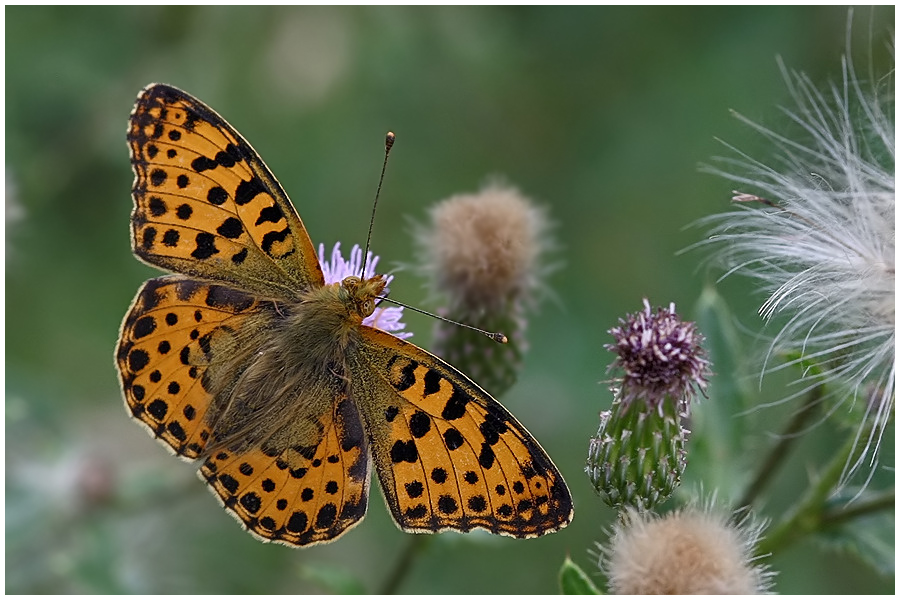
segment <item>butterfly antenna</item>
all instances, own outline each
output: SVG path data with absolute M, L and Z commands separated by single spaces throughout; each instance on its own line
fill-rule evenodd
M 382 186 L 390 151 L 395 141 L 395 134 L 389 131 L 385 137 L 385 151 L 383 164 L 381 174 L 375 196 L 367 237 L 366 246 L 363 255 L 363 267 L 360 276 L 364 277 L 365 270 L 367 263 L 369 249 L 372 232 L 377 205 L 378 200 Z
M 403 303 L 384 296 L 376 296 L 378 299 L 390 302 L 402 307 L 437 319 L 455 325 L 475 331 L 484 335 L 494 341 L 503 344 L 508 343 L 508 339 L 503 333 L 497 332 L 491 332 L 432 313 Z
M 363 267 L 360 275 L 364 276 L 368 253 L 377 205 L 385 174 L 390 151 L 395 141 L 396 137 L 393 132 L 388 132 L 385 137 L 385 154 L 381 173 L 373 205 L 365 249 L 363 256 Z M 478 332 L 495 341 L 501 343 L 507 343 L 508 339 L 503 333 L 497 332 L 490 332 L 425 311 L 383 296 L 377 296 L 376 298 L 390 302 L 397 305 L 422 314 L 459 326 Z

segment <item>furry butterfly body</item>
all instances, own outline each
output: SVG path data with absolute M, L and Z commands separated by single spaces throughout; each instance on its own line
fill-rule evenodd
M 122 325 L 116 359 L 128 411 L 179 456 L 201 462 L 200 473 L 230 513 L 260 539 L 302 546 L 331 541 L 359 522 L 367 508 L 371 467 L 373 461 L 390 511 L 399 528 L 413 532 L 481 529 L 516 537 L 534 537 L 563 528 L 572 518 L 571 496 L 559 471 L 531 435 L 503 406 L 452 366 L 412 344 L 365 323 L 386 285 L 383 276 L 349 277 L 327 284 L 305 227 L 279 184 L 251 146 L 226 122 L 202 102 L 173 87 L 155 83 L 141 92 L 129 123 L 128 137 L 135 174 L 132 247 L 143 261 L 176 273 L 147 281 L 139 291 Z

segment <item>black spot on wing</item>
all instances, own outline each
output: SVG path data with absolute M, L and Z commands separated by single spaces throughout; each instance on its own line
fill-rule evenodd
M 458 419 L 465 415 L 465 407 L 471 398 L 460 388 L 455 384 L 453 384 L 453 392 L 445 405 L 441 415 L 445 420 L 453 420 Z
M 146 227 L 142 233 L 141 246 L 142 244 L 143 249 L 148 250 L 153 246 L 157 234 L 157 230 L 153 227 Z
M 150 175 L 150 179 L 151 185 L 158 187 L 164 184 L 167 178 L 167 174 L 165 170 L 157 168 L 152 171 Z
M 487 504 L 485 498 L 481 495 L 477 495 L 469 498 L 467 504 L 469 509 L 475 512 L 483 512 L 487 509 Z
M 306 530 L 308 523 L 308 517 L 303 511 L 295 511 L 291 516 L 286 524 L 286 528 L 289 532 L 296 533 L 301 533 Z
M 222 187 L 216 186 L 210 189 L 207 194 L 207 199 L 210 203 L 214 205 L 219 206 L 225 203 L 228 198 L 228 194 Z
M 440 467 L 437 467 L 432 470 L 430 477 L 434 483 L 441 484 L 447 481 L 448 476 L 446 470 Z
M 456 500 L 452 497 L 448 495 L 443 495 L 439 497 L 438 504 L 438 510 L 442 513 L 449 515 L 454 513 L 458 510 L 458 506 Z
M 228 474 L 223 474 L 218 476 L 218 480 L 222 483 L 223 487 L 232 494 L 233 494 L 238 490 L 239 486 L 239 482 Z
M 239 219 L 232 217 L 228 217 L 217 229 L 217 233 L 228 239 L 235 239 L 241 236 L 243 231 L 243 227 Z
M 146 367 L 149 362 L 150 357 L 146 351 L 139 349 L 133 349 L 128 356 L 128 365 L 130 370 L 135 373 Z
M 231 259 L 234 264 L 239 264 L 243 263 L 246 259 L 248 255 L 248 248 L 244 248 L 233 255 Z
M 249 492 L 241 496 L 239 503 L 250 513 L 253 514 L 259 511 L 261 507 L 261 499 L 255 492 Z
M 267 222 L 277 223 L 284 218 L 283 212 L 277 204 L 274 204 L 261 210 L 258 218 L 255 224 L 258 225 Z
M 326 529 L 331 527 L 334 525 L 337 515 L 337 509 L 336 505 L 332 503 L 328 503 L 321 507 L 317 515 L 316 522 L 316 528 L 321 529 Z
M 420 497 L 423 494 L 424 488 L 420 481 L 413 481 L 405 484 L 405 488 L 408 496 L 412 499 Z
M 414 463 L 418 461 L 418 452 L 414 440 L 409 440 L 405 442 L 401 440 L 397 440 L 392 447 L 390 454 L 392 462 L 396 464 L 397 463 L 405 462 Z
M 134 338 L 139 339 L 153 333 L 156 329 L 156 319 L 152 316 L 146 315 L 136 321 L 132 331 Z
M 409 425 L 411 434 L 416 438 L 421 438 L 425 436 L 431 428 L 431 418 L 425 413 L 417 410 L 410 419 Z
M 508 426 L 491 413 L 487 413 L 484 420 L 479 427 L 480 430 L 486 441 L 489 445 L 494 445 L 500 440 L 499 435 L 508 431 Z
M 254 177 L 248 181 L 242 181 L 238 186 L 235 192 L 235 203 L 239 206 L 244 205 L 250 202 L 259 194 L 265 192 L 265 188 L 261 181 L 258 177 Z
M 261 249 L 267 254 L 271 255 L 272 247 L 275 243 L 282 242 L 286 239 L 290 233 L 290 229 L 286 227 L 285 229 L 278 231 L 270 231 L 265 234 L 261 242 Z
M 395 356 L 390 362 L 388 366 L 390 372 L 391 383 L 397 391 L 402 392 L 412 387 L 415 383 L 415 371 L 418 366 L 418 362 L 405 359 L 399 356 Z M 398 365 L 398 361 L 403 361 Z
M 220 251 L 215 246 L 215 236 L 207 232 L 201 232 L 196 235 L 196 246 L 191 255 L 192 257 L 202 260 L 209 258 Z
M 151 215 L 155 217 L 159 217 L 163 215 L 167 212 L 167 206 L 165 202 L 160 197 L 156 196 L 152 196 L 149 201 L 148 205 Z
M 424 394 L 427 396 L 440 391 L 440 382 L 442 378 L 438 372 L 433 369 L 429 369 L 424 377 Z
M 489 469 L 493 466 L 496 456 L 493 450 L 486 442 L 482 444 L 480 453 L 478 459 L 481 466 L 485 469 Z
M 428 514 L 428 508 L 423 504 L 419 504 L 414 507 L 407 509 L 404 514 L 409 519 L 415 520 L 420 519 L 424 517 Z
M 449 450 L 454 450 L 464 445 L 464 439 L 458 430 L 454 428 L 448 428 L 443 435 L 445 444 Z
M 209 170 L 215 169 L 219 164 L 214 160 L 204 156 L 200 156 L 191 161 L 191 167 L 195 172 L 200 173 Z

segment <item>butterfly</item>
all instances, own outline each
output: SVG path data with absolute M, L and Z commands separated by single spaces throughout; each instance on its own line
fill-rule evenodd
M 387 285 L 385 276 L 350 276 L 328 285 L 307 230 L 281 186 L 245 138 L 197 98 L 168 85 L 152 84 L 140 92 L 129 122 L 127 137 L 134 174 L 131 237 L 133 253 L 143 261 L 172 273 L 144 282 L 122 323 L 116 357 L 125 403 L 130 414 L 179 457 L 200 462 L 199 474 L 230 513 L 257 538 L 301 547 L 332 541 L 360 522 L 366 513 L 373 461 L 392 517 L 401 530 L 414 533 L 480 529 L 522 539 L 563 529 L 573 517 L 572 497 L 559 471 L 538 443 L 510 412 L 453 366 L 405 340 L 363 323 Z

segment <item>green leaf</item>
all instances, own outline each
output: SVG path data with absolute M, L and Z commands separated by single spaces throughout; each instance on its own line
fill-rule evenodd
M 338 566 L 318 564 L 314 565 L 302 565 L 300 569 L 300 577 L 318 585 L 330 593 L 345 595 L 366 593 L 363 585 L 356 576 L 346 569 Z
M 830 548 L 855 555 L 886 578 L 892 578 L 895 572 L 895 548 L 894 544 L 895 518 L 892 508 L 852 518 L 838 526 L 825 529 L 816 536 L 816 541 Z M 828 505 L 833 508 L 838 507 L 851 508 L 865 503 L 876 496 L 875 492 L 867 492 L 855 499 L 853 503 L 848 505 L 847 501 L 857 492 L 852 488 L 847 488 L 837 496 L 829 500 Z
M 734 468 L 745 460 L 745 447 L 748 420 L 746 416 L 736 417 L 744 411 L 753 393 L 748 387 L 750 367 L 735 324 L 735 317 L 724 300 L 712 286 L 707 286 L 703 291 L 694 309 L 698 328 L 705 338 L 704 347 L 707 351 L 713 373 L 708 390 L 708 398 L 700 398 L 692 408 L 692 436 L 689 446 L 688 475 L 702 473 L 704 488 L 717 490 L 726 497 L 737 496 L 745 483 L 746 470 Z
M 567 556 L 560 570 L 559 576 L 561 593 L 569 595 L 590 594 L 601 594 L 600 591 L 582 569 Z

